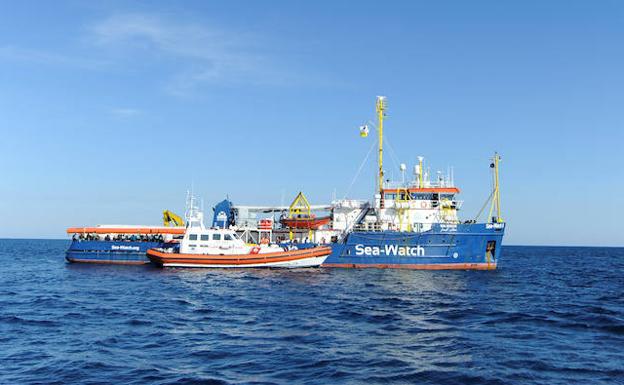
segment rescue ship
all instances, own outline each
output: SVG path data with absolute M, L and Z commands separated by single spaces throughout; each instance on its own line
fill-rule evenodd
M 163 211 L 164 226 L 118 225 L 99 225 L 91 227 L 73 227 L 67 229 L 67 233 L 72 235 L 72 241 L 66 253 L 66 261 L 77 263 L 124 264 L 137 265 L 151 263 L 146 254 L 148 249 L 157 247 L 165 249 L 178 247 L 178 239 L 183 236 L 185 231 L 184 224 L 180 217 L 168 211 Z
M 501 244 L 506 226 L 500 213 L 499 163 L 501 158 L 496 153 L 490 163 L 493 174 L 493 189 L 484 207 L 490 204 L 488 219 L 480 224 L 476 219 L 461 222 L 457 214 L 462 202 L 456 198 L 460 191 L 454 184 L 452 172 L 446 174 L 438 173 L 433 179 L 423 163 L 423 157 L 418 157 L 418 163 L 414 168 L 414 179 L 405 182 L 406 165 L 401 164 L 402 181 L 396 182 L 386 180 L 383 165 L 383 128 L 386 106 L 386 97 L 379 96 L 376 101 L 378 156 L 377 191 L 372 202 L 351 200 L 339 200 L 332 203 L 332 225 L 329 229 L 317 231 L 315 238 L 333 239 L 332 253 L 324 262 L 323 267 L 434 269 L 496 269 L 501 253 Z M 368 126 L 362 126 L 359 133 L 363 137 L 368 137 Z
M 322 267 L 433 269 L 495 269 L 498 265 L 505 228 L 500 208 L 499 168 L 500 156 L 496 153 L 490 162 L 493 184 L 491 192 L 480 212 L 472 219 L 461 221 L 458 214 L 463 202 L 457 198 L 461 190 L 455 185 L 452 170 L 444 174 L 439 172 L 432 177 L 421 156 L 413 169 L 413 178 L 407 179 L 405 163 L 400 165 L 401 181 L 386 180 L 383 163 L 383 134 L 386 105 L 386 97 L 378 97 L 376 103 L 377 124 L 372 124 L 377 130 L 378 153 L 376 191 L 372 201 L 349 199 L 334 200 L 329 204 L 312 206 L 301 191 L 290 206 L 237 206 L 227 199 L 215 205 L 213 226 L 234 229 L 240 237 L 248 241 L 268 240 L 284 245 L 296 244 L 298 248 L 312 247 L 319 244 L 330 245 L 332 252 L 323 263 Z M 359 136 L 368 137 L 369 126 L 361 126 Z M 489 204 L 489 212 L 486 220 L 478 221 Z M 277 213 L 282 213 L 278 222 L 274 218 Z

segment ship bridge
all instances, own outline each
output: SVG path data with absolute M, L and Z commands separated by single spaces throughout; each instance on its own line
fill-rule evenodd
M 402 176 L 402 181 L 393 181 L 387 180 L 382 183 L 380 191 L 376 196 L 375 205 L 377 215 L 373 223 L 363 223 L 364 229 L 407 231 L 425 231 L 430 229 L 434 223 L 459 224 L 457 212 L 461 206 L 462 202 L 456 199 L 456 195 L 460 193 L 460 189 L 454 185 L 453 174 L 451 170 L 444 174 L 438 171 L 432 181 L 430 169 L 425 169 L 422 157 L 418 157 L 418 164 L 414 166 L 412 180 L 406 180 L 405 172 L 407 168 L 404 163 L 399 166 Z

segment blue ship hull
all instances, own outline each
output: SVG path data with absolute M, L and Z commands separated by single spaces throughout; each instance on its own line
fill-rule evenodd
M 170 247 L 172 245 L 160 242 L 132 241 L 73 241 L 66 253 L 66 259 L 70 262 L 93 263 L 122 264 L 146 264 L 151 262 L 146 256 L 146 251 L 151 248 L 157 248 Z
M 461 224 L 453 225 L 435 224 L 430 231 L 420 233 L 388 231 L 376 232 L 353 232 L 347 235 L 343 242 L 332 245 L 333 253 L 324 261 L 323 267 L 341 267 L 364 268 L 368 267 L 383 268 L 432 269 L 495 269 L 499 260 L 504 229 L 504 223 L 495 223 L 491 224 Z

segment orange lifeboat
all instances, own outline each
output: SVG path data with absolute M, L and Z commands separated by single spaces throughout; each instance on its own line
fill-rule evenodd
M 329 216 L 322 217 L 318 217 L 318 218 L 314 215 L 307 216 L 306 214 L 298 216 L 282 218 L 280 222 L 284 227 L 298 229 L 310 229 L 315 230 L 324 225 L 328 224 L 331 219 Z

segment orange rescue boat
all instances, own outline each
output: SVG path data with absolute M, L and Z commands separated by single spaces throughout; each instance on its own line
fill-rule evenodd
M 147 257 L 154 263 L 163 267 L 197 267 L 220 268 L 243 267 L 283 267 L 288 268 L 311 267 L 320 266 L 332 251 L 330 247 L 323 246 L 304 249 L 289 250 L 265 253 L 258 252 L 260 248 L 252 249 L 248 254 L 223 254 L 219 255 L 211 254 L 191 254 L 168 252 L 162 249 L 151 249 L 147 251 Z
M 320 217 L 301 215 L 302 216 L 288 217 L 283 218 L 279 221 L 282 225 L 288 228 L 303 229 L 310 229 L 315 230 L 324 225 L 328 224 L 332 218 L 328 216 L 324 217 Z

